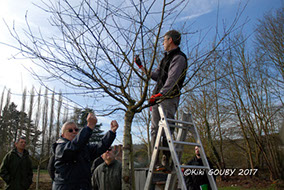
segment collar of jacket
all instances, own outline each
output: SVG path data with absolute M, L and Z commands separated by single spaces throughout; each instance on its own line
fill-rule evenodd
M 69 141 L 69 140 L 61 136 L 56 142 L 57 143 L 64 143 Z
M 105 167 L 109 167 L 113 165 L 116 161 L 116 159 L 112 160 L 112 162 L 108 165 L 105 161 L 104 164 Z
M 29 155 L 29 152 L 25 149 L 24 148 L 23 155 L 24 156 Z M 17 148 L 14 148 L 12 151 L 13 153 L 18 154 Z
M 176 54 L 175 53 L 180 51 L 180 47 L 178 47 L 176 48 L 164 53 L 166 57 L 167 56 L 168 56 L 172 54 Z

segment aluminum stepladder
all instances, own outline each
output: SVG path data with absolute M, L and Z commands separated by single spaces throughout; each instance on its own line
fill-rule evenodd
M 159 127 L 154 147 L 152 154 L 151 161 L 145 185 L 144 190 L 150 190 L 152 179 L 154 173 L 154 169 L 159 150 L 169 150 L 171 154 L 171 158 L 173 163 L 171 173 L 167 177 L 166 185 L 165 186 L 165 190 L 173 190 L 177 189 L 177 180 L 182 190 L 187 190 L 183 174 L 181 168 L 188 169 L 204 169 L 208 178 L 212 190 L 218 190 L 214 179 L 212 175 L 208 175 L 208 171 L 211 170 L 203 147 L 197 130 L 192 120 L 191 114 L 187 114 L 183 113 L 182 117 L 182 121 L 166 118 L 162 107 L 159 103 L 158 108 L 160 114 L 160 118 Z M 180 161 L 182 154 L 184 145 L 194 146 L 198 146 L 200 149 L 200 156 L 202 160 L 204 166 L 185 165 L 181 165 Z M 164 130 L 168 144 L 168 147 L 160 147 L 161 137 Z M 185 142 L 188 131 L 195 137 L 196 142 Z M 178 128 L 177 138 L 174 141 L 173 136 L 170 131 L 170 127 Z

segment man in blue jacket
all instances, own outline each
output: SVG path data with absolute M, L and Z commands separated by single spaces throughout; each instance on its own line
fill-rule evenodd
M 111 129 L 105 135 L 102 140 L 99 144 L 88 144 L 89 138 L 91 137 L 92 131 L 97 123 L 97 119 L 94 114 L 90 113 L 87 118 L 87 126 L 80 131 L 79 130 L 74 122 L 66 122 L 63 126 L 61 130 L 61 137 L 53 146 L 55 157 L 55 176 L 52 188 L 54 190 L 92 190 L 91 181 L 91 164 L 95 158 L 99 157 L 102 154 L 110 147 L 116 136 L 116 131 L 118 127 L 118 123 L 115 121 L 111 121 Z

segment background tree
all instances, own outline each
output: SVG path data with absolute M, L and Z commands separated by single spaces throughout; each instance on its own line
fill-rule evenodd
M 283 51 L 283 35 L 280 30 L 283 30 L 283 7 L 278 10 L 265 15 L 263 19 L 259 21 L 255 35 L 256 39 L 253 48 L 248 48 L 248 38 L 242 30 L 237 33 L 228 36 L 224 41 L 223 46 L 217 49 L 210 58 L 205 61 L 211 64 L 206 64 L 191 82 L 198 80 L 199 82 L 194 83 L 195 87 L 193 91 L 190 85 L 186 87 L 188 92 L 184 98 L 185 100 L 184 109 L 191 112 L 194 117 L 196 125 L 200 133 L 205 145 L 207 155 L 215 162 L 218 167 L 235 167 L 230 163 L 235 163 L 234 157 L 244 156 L 247 158 L 243 163 L 239 163 L 240 167 L 253 168 L 259 168 L 263 174 L 268 168 L 270 180 L 281 179 L 281 160 L 279 146 L 279 142 L 277 138 L 283 117 L 283 80 L 281 72 L 281 63 Z
M 47 148 L 48 146 L 47 154 L 50 155 L 51 151 L 51 146 L 54 141 L 54 114 L 55 110 L 54 106 L 55 102 L 55 92 L 53 91 L 51 99 L 50 115 L 49 120 L 49 130 L 48 128 L 49 135 L 48 133 Z
M 22 136 L 22 132 L 23 128 L 25 115 L 23 114 L 25 114 L 26 104 L 26 95 L 27 97 L 26 92 L 27 94 L 26 89 L 27 88 L 25 88 L 22 95 L 22 102 L 21 113 L 20 120 L 19 129 L 18 133 L 20 133 L 17 135 Z
M 6 87 L 4 87 L 1 95 L 0 106 L 0 115 L 1 117 L 2 110 L 4 103 L 4 99 L 5 91 Z
M 47 135 L 48 115 L 48 107 L 49 103 L 48 98 L 48 90 L 46 87 L 44 97 L 44 102 L 42 110 L 42 134 L 41 138 L 40 151 L 37 162 L 37 170 L 36 185 L 36 189 L 39 189 L 39 183 L 40 175 L 41 165 L 49 159 L 47 150 L 48 148 L 44 145 L 48 144 L 46 143 Z
M 54 104 L 57 102 L 59 107 L 63 104 L 62 94 L 59 94 L 58 100 L 59 101 L 55 100 L 55 96 L 54 92 L 49 98 L 48 91 L 45 91 L 45 95 L 41 94 L 41 87 L 35 96 L 35 89 L 36 88 L 32 87 L 31 91 L 24 90 L 22 94 L 21 111 L 17 111 L 17 105 L 13 102 L 11 102 L 12 97 L 11 96 L 15 97 L 15 94 L 5 88 L 3 89 L 2 96 L 2 105 L 5 105 L 5 107 L 1 109 L 0 122 L 0 162 L 5 154 L 9 151 L 14 147 L 14 141 L 16 137 L 20 135 L 19 133 L 21 129 L 21 135 L 25 136 L 28 144 L 27 148 L 29 151 L 33 161 L 33 164 L 37 166 L 38 172 L 36 183 L 36 188 L 38 189 L 42 188 L 39 185 L 40 171 L 42 168 L 46 168 L 45 164 L 49 158 L 48 153 L 49 153 L 49 149 L 46 144 L 48 144 L 49 140 L 53 143 L 53 137 L 55 133 L 55 130 L 51 129 L 52 134 L 51 138 L 47 138 L 49 135 L 50 137 L 48 127 L 43 133 L 42 130 L 42 124 L 48 123 L 50 128 L 50 123 L 54 123 L 52 114 L 55 114 L 57 110 L 59 114 L 57 114 L 58 122 L 60 124 L 62 123 L 62 119 L 60 116 L 60 112 L 61 108 L 56 109 Z M 45 96 L 44 101 L 47 105 L 51 102 L 51 106 L 47 114 L 41 114 L 47 112 L 44 110 L 47 106 L 44 106 L 41 102 L 41 96 Z M 23 106 L 23 98 L 26 103 L 29 97 L 29 106 L 28 114 L 24 111 Z M 6 102 L 4 102 L 4 96 L 7 90 L 7 95 Z M 45 122 L 41 122 L 43 117 L 48 116 Z M 43 137 L 42 133 L 47 134 Z M 58 131 L 61 130 L 59 126 Z M 38 95 L 37 99 L 34 98 Z
M 15 108 L 17 107 L 12 101 L 12 103 L 5 106 L 2 112 L 2 115 L 0 123 L 1 123 L 1 138 L 2 142 L 1 144 L 3 147 L 4 148 L 0 150 L 7 152 L 6 153 L 12 148 L 15 137 L 17 134 L 20 118 L 20 112 Z
M 57 115 L 56 130 L 56 139 L 60 137 L 59 136 L 61 125 L 60 119 L 62 118 L 60 118 L 61 114 L 61 110 L 63 101 L 62 98 L 62 93 L 60 92 L 58 96 L 59 96 L 58 98 L 58 102 L 57 107 L 58 105 L 57 110 Z
M 34 92 L 34 87 L 32 87 L 30 94 L 30 102 L 28 116 L 28 118 L 31 122 L 33 114 L 34 98 L 35 97 Z M 33 139 L 31 137 L 31 123 L 29 123 L 27 127 L 26 138 L 27 136 L 27 143 L 29 146 L 31 141 L 32 143 Z M 37 134 L 34 135 L 38 136 Z M 36 129 L 37 131 L 37 128 Z
M 259 22 L 256 27 L 255 43 L 257 47 L 258 55 L 263 59 L 265 59 L 264 65 L 269 68 L 269 78 L 272 78 L 276 80 L 280 80 L 282 86 L 283 88 L 284 76 L 284 30 L 283 26 L 284 22 L 284 8 L 282 7 L 277 10 L 277 11 L 266 13 L 263 18 L 259 20 Z
M 137 114 L 135 118 L 135 122 L 137 126 L 136 129 L 139 131 L 133 134 L 141 141 L 144 146 L 144 152 L 148 153 L 147 154 L 147 158 L 149 163 L 150 162 L 152 154 L 150 138 L 150 132 L 151 118 L 151 114 L 150 109 L 143 109 L 141 113 Z
M 41 89 L 40 87 L 38 94 L 37 102 L 37 106 L 36 113 L 34 121 L 35 121 L 35 127 L 38 131 L 40 122 L 41 108 Z M 38 145 L 42 144 L 40 143 L 38 144 L 33 138 L 32 142 L 32 146 L 33 144 L 32 149 L 33 147 L 32 152 L 32 156 L 35 157 L 37 151 Z M 38 135 L 40 134 L 35 134 Z
M 14 146 L 14 143 L 19 134 L 17 133 L 20 129 L 20 123 L 23 122 L 21 127 L 23 136 L 27 136 L 26 135 L 28 129 L 27 126 L 31 126 L 30 131 L 31 135 L 29 140 L 34 139 L 37 141 L 39 137 L 35 135 L 36 131 L 32 122 L 32 120 L 30 120 L 25 112 L 22 112 L 17 110 L 17 106 L 12 102 L 2 110 L 2 115 L 0 119 L 0 125 L 1 147 L 2 145 L 1 151 L 5 152 L 6 153 L 11 150 Z M 23 117 L 22 120 L 21 122 L 21 117 Z

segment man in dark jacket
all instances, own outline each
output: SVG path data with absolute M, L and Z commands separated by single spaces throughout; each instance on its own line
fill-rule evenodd
M 90 113 L 87 118 L 87 126 L 79 132 L 78 128 L 74 122 L 66 122 L 63 126 L 61 130 L 61 137 L 53 146 L 55 157 L 55 176 L 52 188 L 54 190 L 91 190 L 91 164 L 94 159 L 98 157 L 102 154 L 110 147 L 116 136 L 116 132 L 118 125 L 116 121 L 111 121 L 111 130 L 106 133 L 102 140 L 99 144 L 88 144 L 89 138 L 91 137 L 92 131 L 97 123 L 97 119 L 94 114 Z
M 9 153 L 7 153 L 2 162 L 0 169 L 0 175 L 2 178 L 6 183 L 6 190 L 25 190 L 29 189 L 29 188 L 32 183 L 33 174 L 31 161 L 29 157 L 29 154 L 27 150 L 25 150 L 26 145 L 26 141 L 24 137 L 20 137 L 15 143 L 15 149 L 11 150 Z
M 122 182 L 121 184 L 122 176 L 122 166 L 120 162 L 115 159 L 115 155 L 113 147 L 108 150 L 102 156 L 103 161 L 104 159 L 104 163 L 100 164 L 95 170 L 93 176 L 93 189 L 96 190 L 121 190 L 122 188 Z
M 211 189 L 209 181 L 206 174 L 205 170 L 201 169 L 187 169 L 184 171 L 184 175 L 186 184 L 188 190 L 200 190 L 202 185 L 207 185 L 209 190 Z M 202 160 L 200 156 L 199 148 L 197 145 L 195 148 L 195 154 L 194 158 L 187 163 L 187 165 L 202 166 L 204 166 Z M 212 170 L 212 165 L 210 161 L 207 159 L 210 167 Z
M 158 124 L 160 119 L 160 115 L 156 104 L 157 100 L 163 100 L 160 104 L 164 110 L 166 118 L 174 119 L 176 111 L 178 109 L 181 92 L 186 75 L 187 67 L 187 59 L 185 54 L 181 51 L 179 47 L 181 40 L 181 35 L 178 31 L 174 30 L 170 30 L 164 35 L 164 39 L 163 44 L 165 52 L 164 57 L 161 61 L 156 70 L 151 73 L 151 79 L 157 82 L 152 95 L 148 103 L 152 105 L 151 131 L 151 146 L 153 151 L 158 130 Z M 162 166 L 168 166 L 169 162 L 170 152 L 168 151 L 163 151 L 163 155 Z M 140 58 L 135 58 L 136 64 L 140 67 L 145 74 L 147 72 L 141 63 Z M 163 133 L 163 146 L 168 146 L 165 136 Z M 170 130 L 173 131 L 173 129 Z

